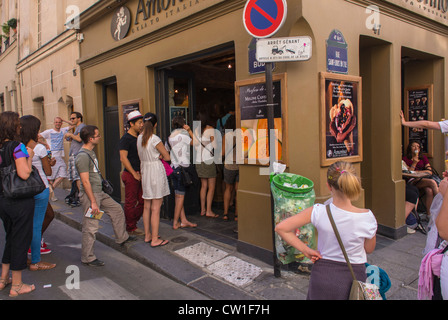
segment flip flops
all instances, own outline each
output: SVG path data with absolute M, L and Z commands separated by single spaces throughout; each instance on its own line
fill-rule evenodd
M 160 244 L 156 245 L 151 245 L 152 248 L 164 246 L 170 242 L 168 240 L 164 240 L 162 238 Z

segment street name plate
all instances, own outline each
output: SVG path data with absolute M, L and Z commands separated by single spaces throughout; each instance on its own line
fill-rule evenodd
M 275 38 L 259 39 L 257 40 L 256 58 L 258 62 L 270 62 L 293 61 L 305 61 L 310 59 L 312 55 L 312 41 L 310 37 L 306 36 L 301 36 L 297 37 Z

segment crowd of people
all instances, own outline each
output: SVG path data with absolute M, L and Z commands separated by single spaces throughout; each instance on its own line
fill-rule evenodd
M 41 131 L 41 120 L 31 115 L 20 117 L 17 113 L 8 111 L 0 114 L 0 169 L 14 163 L 20 178 L 27 180 L 33 170 L 37 170 L 45 188 L 42 192 L 26 198 L 17 199 L 5 197 L 0 184 L 0 214 L 6 233 L 6 240 L 2 263 L 0 291 L 11 285 L 10 296 L 16 296 L 34 291 L 35 286 L 22 283 L 21 272 L 27 267 L 32 271 L 55 269 L 56 264 L 41 261 L 41 255 L 52 252 L 43 240 L 43 234 L 55 216 L 50 202 L 58 200 L 53 190 L 65 179 L 71 180 L 71 191 L 64 201 L 72 207 L 81 206 L 86 215 L 82 219 L 81 262 L 89 266 L 102 266 L 106 264 L 95 256 L 94 245 L 99 226 L 99 220 L 104 212 L 111 219 L 116 241 L 120 245 L 136 240 L 137 235 L 144 235 L 144 242 L 153 247 L 159 247 L 170 243 L 159 236 L 160 211 L 163 198 L 170 194 L 169 178 L 173 184 L 175 196 L 175 210 L 172 229 L 198 227 L 188 220 L 184 208 L 184 198 L 189 185 L 185 180 L 185 172 L 191 174 L 194 169 L 201 180 L 201 215 L 214 218 L 218 217 L 211 209 L 217 173 L 216 164 L 207 164 L 208 152 L 212 151 L 216 126 L 204 116 L 201 121 L 203 130 L 194 134 L 183 117 L 177 116 L 172 120 L 173 131 L 165 144 L 155 133 L 158 117 L 152 113 L 142 114 L 138 111 L 132 111 L 127 116 L 129 128 L 121 138 L 119 144 L 120 159 L 124 168 L 121 177 L 125 187 L 124 207 L 103 190 L 103 182 L 94 148 L 101 143 L 101 134 L 96 126 L 84 124 L 82 113 L 73 112 L 68 122 L 57 116 L 54 120 L 54 128 Z M 231 170 L 232 174 L 224 174 L 226 185 L 226 201 L 224 217 L 228 219 L 228 210 L 238 182 L 238 167 L 230 161 L 229 167 L 225 166 L 223 170 Z M 198 147 L 202 152 L 197 165 L 190 164 L 190 146 Z M 234 115 L 229 113 L 219 121 L 219 125 L 235 126 Z M 64 141 L 70 141 L 69 159 L 66 165 L 64 157 Z M 141 218 L 143 222 L 144 231 L 136 227 Z M 64 122 L 69 125 L 62 128 Z
M 144 236 L 144 242 L 153 247 L 164 246 L 170 242 L 159 235 L 160 213 L 163 198 L 170 194 L 169 179 L 172 183 L 175 195 L 173 229 L 198 227 L 195 223 L 190 222 L 185 214 L 184 201 L 189 185 L 186 177 L 194 169 L 201 181 L 200 194 L 201 216 L 217 218 L 211 207 L 218 171 L 222 171 L 225 185 L 223 219 L 229 219 L 229 205 L 239 181 L 238 166 L 235 162 L 235 138 L 222 139 L 222 155 L 229 158 L 220 169 L 216 163 L 209 164 L 216 146 L 216 125 L 205 115 L 200 115 L 201 131 L 193 132 L 183 117 L 177 116 L 172 119 L 173 130 L 165 143 L 155 133 L 157 126 L 157 116 L 149 112 L 143 115 L 137 110 L 127 114 L 129 129 L 121 138 L 119 144 L 120 159 L 124 168 L 121 176 L 125 187 L 125 206 L 117 202 L 105 191 L 97 157 L 94 150 L 102 141 L 98 127 L 84 124 L 80 112 L 72 113 L 68 127 L 62 128 L 63 118 L 55 118 L 54 129 L 41 131 L 41 120 L 31 115 L 19 117 L 18 113 L 6 111 L 0 114 L 0 169 L 14 164 L 18 177 L 26 181 L 33 170 L 37 170 L 45 186 L 44 191 L 27 198 L 18 199 L 5 197 L 0 183 L 0 214 L 6 234 L 0 281 L 0 291 L 11 285 L 10 297 L 32 292 L 36 287 L 22 283 L 22 270 L 28 267 L 32 271 L 53 269 L 57 265 L 41 261 L 41 255 L 51 250 L 45 244 L 42 236 L 54 216 L 50 201 L 57 201 L 54 190 L 65 177 L 73 182 L 69 204 L 82 207 L 87 214 L 82 220 L 81 263 L 90 266 L 102 266 L 106 264 L 96 257 L 94 251 L 95 236 L 98 231 L 100 217 L 104 213 L 110 217 L 115 234 L 115 242 L 121 245 L 136 240 L 136 235 Z M 353 279 L 345 260 L 349 260 L 358 281 L 366 281 L 367 255 L 375 250 L 377 222 L 371 210 L 354 206 L 352 202 L 358 198 L 362 189 L 360 180 L 352 163 L 339 161 L 328 167 L 327 184 L 331 197 L 327 204 L 317 204 L 279 223 L 274 230 L 287 242 L 301 252 L 313 262 L 307 299 L 348 299 Z M 425 202 L 431 220 L 425 253 L 438 254 L 448 245 L 448 173 L 444 172 L 443 180 L 420 181 L 407 184 L 406 211 L 414 209 L 418 200 L 418 188 L 423 189 L 429 198 Z M 442 298 L 448 296 L 448 261 L 445 254 L 441 264 L 439 277 L 427 279 L 427 270 L 422 267 L 419 283 L 419 290 L 429 282 L 438 284 L 439 293 L 430 292 L 427 296 Z M 431 170 L 429 162 L 420 152 L 422 146 L 412 141 L 403 159 L 410 170 Z M 315 226 L 319 235 L 317 249 L 308 248 L 296 235 L 296 230 L 310 222 Z M 420 126 L 432 129 L 443 129 L 448 123 L 407 122 L 401 114 L 403 126 Z M 344 257 L 330 221 L 331 214 L 339 231 L 349 257 Z M 235 119 L 232 113 L 219 122 L 220 128 L 235 129 Z M 71 141 L 68 166 L 64 165 L 64 139 Z M 190 162 L 189 151 L 193 146 L 201 151 L 193 166 Z M 143 220 L 144 231 L 137 228 L 137 222 Z

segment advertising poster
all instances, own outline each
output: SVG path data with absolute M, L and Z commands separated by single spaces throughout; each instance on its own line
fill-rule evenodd
M 362 161 L 362 140 L 361 111 L 362 109 L 360 96 L 361 94 L 361 78 L 349 76 L 326 73 L 321 73 L 322 107 L 322 135 L 321 139 L 322 143 L 322 165 L 331 165 L 331 163 L 341 160 L 355 162 Z
M 122 114 L 123 124 L 123 128 L 125 134 L 129 129 L 130 127 L 127 120 L 127 115 L 131 112 L 136 110 L 141 112 L 142 99 L 136 99 L 138 100 L 133 100 L 122 102 L 120 104 L 120 113 Z
M 242 150 L 245 164 L 269 165 L 269 150 L 267 112 L 267 100 L 266 85 L 263 78 L 258 78 L 260 79 L 240 81 L 236 83 L 236 90 L 237 110 L 236 119 L 240 122 L 242 145 Z M 273 81 L 274 125 L 275 132 L 274 136 L 276 149 L 276 159 L 286 163 L 283 142 L 285 138 L 285 128 L 283 124 L 284 115 L 286 107 L 283 101 L 284 89 L 284 75 L 275 75 Z
M 432 85 L 424 85 L 426 86 L 414 87 L 405 89 L 406 104 L 405 109 L 406 118 L 410 121 L 428 120 L 432 121 Z M 416 128 L 410 128 L 406 127 L 404 151 L 406 149 L 410 141 L 414 141 L 416 140 L 420 142 L 422 146 L 422 153 L 428 157 L 432 157 L 432 130 Z

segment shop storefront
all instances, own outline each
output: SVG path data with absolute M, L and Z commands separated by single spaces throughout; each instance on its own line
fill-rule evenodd
M 326 185 L 326 173 L 328 165 L 338 159 L 352 160 L 362 179 L 364 191 L 357 204 L 372 209 L 379 223 L 379 232 L 393 238 L 405 236 L 404 199 L 405 183 L 401 176 L 402 136 L 409 134 L 402 129 L 399 114 L 405 107 L 405 92 L 418 87 L 430 88 L 431 106 L 430 119 L 437 120 L 445 117 L 446 96 L 444 86 L 447 73 L 445 60 L 448 36 L 446 1 L 437 1 L 434 7 L 422 1 L 402 1 L 288 0 L 287 19 L 275 37 L 308 36 L 312 42 L 312 57 L 309 61 L 275 63 L 274 81 L 278 81 L 281 107 L 277 116 L 281 130 L 279 155 L 287 165 L 287 171 L 305 176 L 314 182 L 317 202 L 324 202 L 330 195 Z M 243 26 L 242 17 L 246 0 L 140 0 L 118 1 L 106 0 L 96 4 L 80 15 L 82 37 L 79 64 L 81 70 L 83 109 L 86 123 L 98 125 L 105 138 L 104 145 L 98 151 L 102 171 L 118 186 L 120 165 L 117 143 L 124 130 L 124 113 L 137 107 L 142 112 L 154 111 L 159 117 L 158 134 L 165 140 L 170 131 L 170 118 L 176 114 L 184 115 L 190 125 L 204 109 L 216 118 L 215 102 L 235 108 L 238 128 L 255 124 L 243 116 L 240 89 L 263 82 L 262 66 L 253 59 L 253 40 Z M 240 167 L 240 180 L 238 192 L 238 249 L 270 261 L 272 246 L 269 175 L 263 174 L 266 163 L 246 161 Z M 327 117 L 332 107 L 331 93 L 336 91 L 351 101 L 358 118 L 355 130 L 338 144 L 331 143 L 327 136 Z M 444 147 L 442 134 L 434 131 L 428 144 L 430 160 L 439 173 L 443 169 Z

